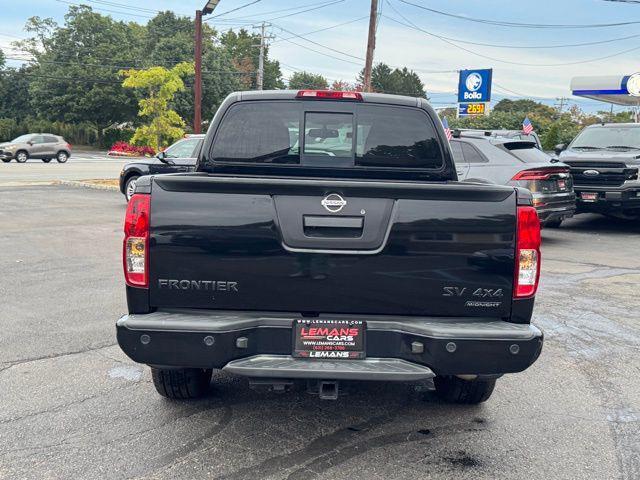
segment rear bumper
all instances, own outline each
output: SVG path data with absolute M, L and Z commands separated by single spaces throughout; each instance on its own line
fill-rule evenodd
M 619 212 L 631 210 L 640 210 L 640 182 L 634 181 L 619 187 L 601 187 L 579 186 L 575 187 L 577 196 L 577 202 L 578 212 L 591 212 L 602 213 Z M 581 196 L 582 192 L 598 193 L 597 201 L 582 201 Z
M 198 310 L 176 310 L 124 316 L 117 321 L 117 336 L 120 347 L 133 361 L 161 367 L 225 368 L 234 373 L 250 376 L 304 378 L 304 373 L 287 374 L 287 369 L 303 370 L 298 362 L 313 362 L 315 373 L 310 373 L 305 378 L 333 378 L 329 367 L 325 374 L 318 372 L 316 360 L 294 360 L 296 366 L 290 363 L 293 342 L 292 325 L 297 317 L 289 314 L 222 312 L 213 312 Z M 426 375 L 429 370 L 438 375 L 470 374 L 493 375 L 523 371 L 536 361 L 541 351 L 544 334 L 531 324 L 516 324 L 498 320 L 372 316 L 331 316 L 332 319 L 360 318 L 366 321 L 366 353 L 369 360 L 383 361 L 386 370 L 381 369 L 379 376 L 367 365 L 366 371 L 351 373 L 348 378 L 366 380 L 390 380 L 384 374 L 391 366 L 385 360 L 402 360 L 410 365 L 426 367 L 422 372 Z M 274 361 L 268 368 L 261 368 L 259 374 L 251 373 L 251 369 L 239 369 L 237 360 L 266 355 L 279 357 L 283 362 Z M 358 360 L 345 360 L 349 365 Z M 401 375 L 396 380 L 406 380 Z
M 576 211 L 576 199 L 575 195 L 572 191 L 571 193 L 554 194 L 546 195 L 534 195 L 534 206 L 536 201 L 541 202 L 540 206 L 536 206 L 537 213 L 542 224 L 552 221 L 561 220 L 572 217 Z

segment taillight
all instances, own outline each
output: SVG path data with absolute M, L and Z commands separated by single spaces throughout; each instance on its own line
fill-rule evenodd
M 125 217 L 124 229 L 125 237 L 123 243 L 123 257 L 124 271 L 126 283 L 130 286 L 148 288 L 149 243 L 150 205 L 150 195 L 146 194 L 134 194 L 129 201 Z
M 525 298 L 534 296 L 538 286 L 541 262 L 540 249 L 541 242 L 540 229 L 540 222 L 535 208 L 528 206 L 521 206 L 517 210 L 516 252 L 514 298 Z
M 66 147 L 70 150 L 72 149 L 72 145 L 68 143 L 67 142 Z
M 570 170 L 567 168 L 555 167 L 557 168 L 550 168 L 534 169 L 524 170 L 517 173 L 512 179 L 513 181 L 520 180 L 545 180 L 549 179 L 552 175 L 563 174 L 569 174 Z
M 362 93 L 356 92 L 335 91 L 323 90 L 299 90 L 295 98 L 323 99 L 332 100 L 340 100 L 363 101 Z

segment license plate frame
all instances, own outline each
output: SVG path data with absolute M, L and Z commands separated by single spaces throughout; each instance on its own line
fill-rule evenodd
M 293 342 L 292 356 L 298 358 L 305 358 L 315 360 L 329 359 L 350 360 L 362 359 L 366 358 L 366 322 L 362 320 L 337 320 L 315 319 L 298 319 L 293 322 L 292 331 Z
M 580 196 L 580 200 L 584 202 L 597 202 L 599 197 L 598 193 L 596 192 L 581 192 Z

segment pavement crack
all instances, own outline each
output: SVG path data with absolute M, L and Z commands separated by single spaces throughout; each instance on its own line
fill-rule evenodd
M 87 347 L 82 349 L 60 353 L 22 359 L 10 360 L 1 363 L 5 366 L 0 368 L 0 373 L 19 365 L 38 361 L 58 358 L 90 352 L 105 349 L 117 345 L 117 343 L 110 343 L 97 346 Z

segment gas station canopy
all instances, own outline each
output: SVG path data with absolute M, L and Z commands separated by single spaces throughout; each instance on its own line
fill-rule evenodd
M 640 73 L 635 73 L 631 75 L 587 76 L 574 77 L 571 81 L 571 89 L 573 95 L 619 105 L 636 107 L 640 106 Z

